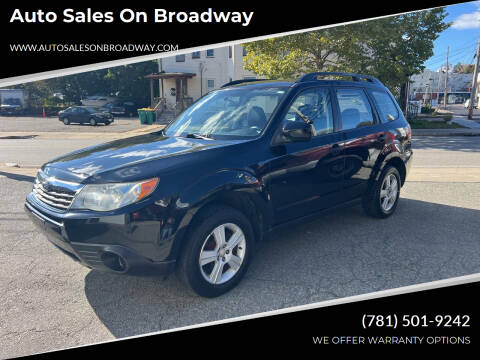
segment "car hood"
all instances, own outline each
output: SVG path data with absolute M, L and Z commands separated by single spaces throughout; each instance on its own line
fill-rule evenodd
M 123 174 L 130 172 L 132 176 L 123 176 L 129 180 L 135 177 L 135 172 L 140 172 L 142 166 L 147 166 L 158 171 L 163 167 L 172 165 L 172 161 L 178 164 L 177 157 L 197 153 L 203 151 L 224 147 L 235 143 L 242 142 L 241 140 L 207 140 L 165 136 L 160 133 L 153 133 L 144 135 L 122 139 L 111 142 L 82 149 L 53 159 L 42 166 L 42 170 L 48 175 L 64 180 L 78 182 L 83 182 L 88 178 L 99 178 L 103 173 L 116 171 Z M 155 163 L 154 167 L 149 165 Z

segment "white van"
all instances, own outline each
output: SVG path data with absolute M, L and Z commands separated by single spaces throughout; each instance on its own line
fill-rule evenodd
M 82 105 L 86 106 L 95 107 L 101 107 L 107 104 L 107 103 L 115 101 L 116 99 L 117 98 L 108 96 L 100 95 L 96 95 L 94 96 L 89 96 L 84 99 L 81 100 Z

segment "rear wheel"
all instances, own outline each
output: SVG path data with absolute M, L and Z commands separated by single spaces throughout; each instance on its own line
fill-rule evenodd
M 379 218 L 385 218 L 393 214 L 398 204 L 400 194 L 401 182 L 400 174 L 396 168 L 392 166 L 387 166 L 382 172 L 378 180 L 373 184 L 371 188 L 365 196 L 363 200 L 363 208 L 368 215 Z
M 97 125 L 97 121 L 93 118 L 91 118 L 90 121 L 89 120 L 91 126 L 96 126 Z
M 215 297 L 221 295 L 235 287 L 244 275 L 247 269 L 254 250 L 255 243 L 253 230 L 249 221 L 242 213 L 232 208 L 224 206 L 215 206 L 208 209 L 198 216 L 189 232 L 188 238 L 180 258 L 177 268 L 177 274 L 182 281 L 199 295 L 206 297 Z

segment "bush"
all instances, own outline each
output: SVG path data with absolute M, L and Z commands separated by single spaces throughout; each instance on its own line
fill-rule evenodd
M 431 105 L 432 104 L 427 104 L 421 107 L 421 113 L 424 114 L 430 114 L 434 112 L 434 110 Z

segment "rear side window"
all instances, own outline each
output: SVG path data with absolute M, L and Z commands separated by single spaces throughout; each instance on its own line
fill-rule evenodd
M 374 121 L 371 107 L 364 91 L 360 89 L 346 89 L 339 88 L 337 91 L 337 97 L 340 111 L 343 129 L 346 130 L 372 125 Z
M 386 122 L 396 120 L 399 115 L 397 108 L 391 98 L 386 92 L 382 91 L 374 91 L 376 90 L 370 92 L 375 102 L 380 113 L 381 118 L 382 122 Z

